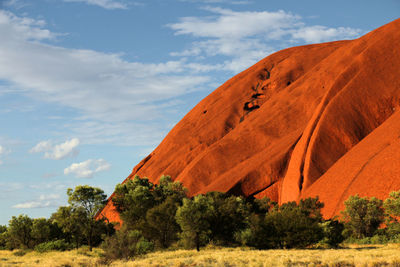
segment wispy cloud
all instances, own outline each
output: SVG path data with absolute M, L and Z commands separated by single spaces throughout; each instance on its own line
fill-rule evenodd
M 214 7 L 206 7 L 212 16 L 204 17 L 185 17 L 167 26 L 178 35 L 193 36 L 193 43 L 185 50 L 171 53 L 177 60 L 154 63 L 133 62 L 125 60 L 122 54 L 97 52 L 93 50 L 73 49 L 52 45 L 59 35 L 46 29 L 46 22 L 25 17 L 19 17 L 9 12 L 0 10 L 0 34 L 3 38 L 0 44 L 0 80 L 6 81 L 7 85 L 3 93 L 15 92 L 38 100 L 56 104 L 74 112 L 65 121 L 63 130 L 77 137 L 84 143 L 109 143 L 129 145 L 140 144 L 139 140 L 147 145 L 158 143 L 168 130 L 172 119 L 164 120 L 171 109 L 179 110 L 179 106 L 175 106 L 174 101 L 181 99 L 189 93 L 207 88 L 213 81 L 209 73 L 219 71 L 239 72 L 287 44 L 357 37 L 359 30 L 350 28 L 330 28 L 322 26 L 305 25 L 300 16 L 284 11 L 271 12 L 265 11 L 244 11 L 240 12 Z M 221 55 L 216 64 L 210 64 L 207 58 Z M 127 2 L 115 1 L 122 4 Z
M 185 60 L 170 61 L 157 63 L 130 62 L 123 59 L 123 55 L 104 53 L 91 50 L 70 49 L 48 44 L 58 35 L 46 29 L 45 21 L 16 16 L 10 12 L 0 11 L 0 35 L 3 39 L 0 43 L 0 80 L 5 80 L 9 85 L 9 90 L 15 89 L 17 93 L 23 94 L 42 101 L 52 102 L 75 111 L 76 120 L 71 120 L 76 128 L 83 124 L 90 123 L 112 125 L 108 132 L 118 127 L 121 133 L 119 140 L 134 137 L 136 132 L 124 130 L 125 125 L 134 120 L 144 121 L 149 125 L 163 125 L 163 116 L 170 107 L 160 104 L 182 96 L 193 91 L 203 89 L 206 83 L 211 79 L 207 76 L 197 74 L 204 70 L 195 65 L 187 67 Z M 104 140 L 112 139 L 104 134 Z
M 78 178 L 92 178 L 96 173 L 109 170 L 111 166 L 108 162 L 103 159 L 91 159 L 78 163 L 74 163 L 70 166 L 64 169 L 64 174 L 67 175 L 72 174 L 76 176 Z
M 0 156 L 5 154 L 9 152 L 6 148 L 0 145 Z
M 302 40 L 308 43 L 316 43 L 340 39 L 352 39 L 359 36 L 363 32 L 359 29 L 347 27 L 329 28 L 330 27 L 315 25 L 317 26 L 312 26 L 302 27 L 292 31 L 291 35 L 293 39 Z
M 56 194 L 49 194 L 47 195 L 41 194 L 38 199 L 33 201 L 29 201 L 17 204 L 11 207 L 18 209 L 25 209 L 40 208 L 44 208 L 49 207 L 58 206 L 60 197 L 60 195 Z
M 81 2 L 90 5 L 98 6 L 107 9 L 127 9 L 128 7 L 129 6 L 125 3 L 121 1 L 109 0 L 64 0 L 64 2 Z
M 80 142 L 78 138 L 73 138 L 73 139 L 65 141 L 66 142 L 54 145 L 52 141 L 51 140 L 43 141 L 40 142 L 36 145 L 30 150 L 30 153 L 44 153 L 44 158 L 50 159 L 59 160 L 63 159 L 67 157 L 72 157 L 76 156 L 79 152 L 77 148 Z
M 331 28 L 319 25 L 307 26 L 303 21 L 301 16 L 288 12 L 282 10 L 274 12 L 264 11 L 236 11 L 215 7 L 207 7 L 204 9 L 214 14 L 213 16 L 199 17 L 183 17 L 178 22 L 166 25 L 175 31 L 175 35 L 189 35 L 196 38 L 189 49 L 179 52 L 170 53 L 173 56 L 179 56 L 183 57 L 194 56 L 210 57 L 219 55 L 226 56 L 228 59 L 223 63 L 223 68 L 236 72 L 243 70 L 274 51 L 294 43 L 304 42 L 309 43 L 322 42 L 343 39 L 349 39 L 357 37 L 362 33 L 362 30 L 346 27 Z
M 179 0 L 182 2 L 203 3 L 204 4 L 230 4 L 239 5 L 248 4 L 252 2 L 248 0 Z
M 4 164 L 3 163 L 2 159 L 1 158 L 5 155 L 11 152 L 11 150 L 5 148 L 4 146 L 0 145 L 0 165 Z
M 25 7 L 29 6 L 29 3 L 23 0 L 1 0 L 0 3 L 0 9 L 5 7 L 9 8 L 11 7 L 17 9 L 21 9 Z

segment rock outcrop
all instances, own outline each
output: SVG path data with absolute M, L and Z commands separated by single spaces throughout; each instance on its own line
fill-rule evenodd
M 135 167 L 127 179 L 131 179 L 136 174 L 156 182 L 162 174 L 168 174 L 175 180 L 182 182 L 192 195 L 213 191 L 221 191 L 240 195 L 260 197 L 267 196 L 280 203 L 318 195 L 325 204 L 323 211 L 325 217 L 336 216 L 343 207 L 343 201 L 351 195 L 372 196 L 386 198 L 389 192 L 400 189 L 400 18 L 355 40 L 334 42 L 290 48 L 271 55 L 229 80 L 194 107 L 170 132 L 157 148 Z M 110 200 L 102 213 L 112 221 L 120 219 Z

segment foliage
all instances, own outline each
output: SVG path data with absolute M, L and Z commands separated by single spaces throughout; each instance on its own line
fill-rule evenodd
M 350 196 L 348 200 L 345 201 L 345 209 L 342 213 L 344 216 L 345 226 L 350 235 L 356 238 L 360 239 L 366 237 L 370 237 L 374 235 L 378 228 L 384 220 L 384 211 L 382 207 L 382 201 L 374 197 L 369 199 L 365 197 L 360 197 L 357 195 L 353 196 Z
M 75 246 L 77 248 L 82 245 L 84 238 L 82 234 L 82 229 L 84 226 L 84 219 L 85 215 L 82 209 L 74 209 L 70 206 L 62 206 L 54 213 L 53 213 L 50 219 L 61 229 L 62 233 L 62 238 L 66 240 L 69 243 L 73 243 Z
M 97 213 L 103 208 L 106 203 L 107 199 L 106 195 L 102 189 L 85 185 L 83 186 L 77 186 L 73 191 L 70 187 L 67 191 L 67 195 L 69 196 L 68 202 L 71 206 L 72 210 L 72 213 L 78 213 L 80 217 L 74 216 L 77 220 L 73 221 L 80 226 L 80 231 L 89 246 L 91 251 L 94 244 L 95 236 L 101 234 L 97 230 L 102 229 L 101 224 L 104 222 L 99 221 L 94 218 Z
M 137 255 L 145 254 L 153 250 L 153 244 L 145 239 L 140 231 L 136 230 L 128 230 L 125 226 L 121 230 L 117 231 L 115 235 L 106 238 L 102 246 L 104 253 L 104 258 L 110 261 L 120 259 L 130 259 Z
M 141 231 L 145 238 L 154 240 L 157 245 L 164 248 L 168 247 L 171 243 L 177 240 L 179 228 L 175 220 L 175 216 L 177 209 L 182 203 L 182 199 L 186 197 L 186 190 L 180 182 L 173 182 L 170 176 L 161 176 L 159 184 L 155 185 L 146 178 L 141 178 L 135 175 L 134 179 L 130 180 L 123 184 L 117 185 L 115 191 L 115 195 L 112 200 L 120 214 L 125 226 L 131 230 L 135 229 Z
M 165 248 L 169 247 L 172 243 L 177 240 L 179 230 L 180 230 L 179 226 L 176 222 L 175 217 L 176 212 L 179 206 L 179 203 L 171 197 L 168 197 L 165 201 L 158 205 L 148 210 L 146 217 L 146 221 L 150 229 L 150 235 L 161 247 Z
M 400 191 L 394 191 L 389 194 L 389 198 L 386 199 L 383 204 L 384 210 L 385 208 L 386 222 L 387 226 L 389 235 L 392 236 L 400 235 Z
M 26 215 L 19 215 L 18 217 L 14 216 L 12 218 L 9 222 L 8 233 L 8 248 L 31 248 L 33 243 L 32 242 L 32 238 L 31 233 L 33 221 L 31 218 Z
M 323 238 L 323 232 L 319 223 L 323 220 L 320 211 L 323 205 L 318 198 L 302 200 L 298 205 L 294 202 L 286 203 L 280 206 L 276 206 L 265 214 L 251 214 L 247 229 L 236 234 L 236 239 L 242 243 L 242 244 L 264 249 L 267 248 L 302 248 L 316 243 Z
M 186 247 L 195 247 L 199 252 L 200 246 L 206 245 L 210 238 L 211 233 L 209 219 L 213 213 L 212 207 L 210 207 L 206 197 L 203 195 L 197 195 L 193 200 L 189 199 L 183 199 L 183 205 L 178 208 L 176 215 L 176 220 L 180 227 L 182 231 L 180 235 Z
M 7 242 L 8 238 L 7 227 L 2 225 L 0 225 L 0 249 L 6 249 L 7 247 Z
M 139 176 L 135 176 L 134 179 L 128 181 L 123 184 L 118 184 L 115 189 L 115 195 L 112 200 L 114 205 L 120 214 L 120 216 L 124 223 L 130 226 L 135 226 L 142 222 L 145 217 L 148 210 L 153 207 L 156 203 L 154 195 L 152 192 L 155 185 L 146 178 L 140 178 Z
M 198 195 L 190 199 L 186 195 L 186 189 L 178 182 L 173 182 L 170 176 L 162 176 L 157 184 L 152 184 L 149 179 L 137 177 L 117 186 L 112 200 L 123 220 L 122 228 L 114 234 L 114 226 L 103 219 L 95 218 L 106 202 L 106 196 L 101 189 L 88 186 L 78 186 L 73 190 L 68 188 L 69 206 L 61 207 L 48 219 L 32 219 L 25 215 L 13 216 L 8 227 L 0 225 L 0 248 L 14 249 L 18 248 L 27 249 L 35 248 L 38 252 L 70 249 L 73 243 L 77 248 L 88 244 L 88 251 L 103 241 L 104 260 L 127 259 L 152 251 L 154 247 L 169 248 L 182 244 L 189 248 L 195 248 L 199 251 L 202 246 L 213 245 L 220 246 L 241 244 L 261 249 L 278 248 L 305 248 L 318 243 L 324 246 L 336 247 L 343 242 L 345 234 L 348 238 L 345 242 L 364 244 L 384 244 L 390 242 L 400 242 L 400 192 L 392 192 L 384 203 L 376 198 L 362 198 L 357 195 L 351 197 L 345 202 L 344 223 L 334 220 L 323 221 L 321 210 L 324 206 L 317 197 L 279 205 L 267 198 L 259 199 L 248 199 L 219 192 L 210 192 L 203 195 Z M 378 229 L 384 218 L 388 227 L 383 229 Z
M 38 244 L 34 248 L 35 251 L 42 253 L 50 251 L 55 251 L 53 250 L 62 251 L 69 250 L 71 247 L 72 246 L 63 239 L 59 239 L 59 240 L 50 241 Z
M 269 237 L 272 247 L 279 248 L 303 248 L 316 243 L 323 238 L 323 233 L 319 223 L 321 222 L 322 218 L 320 210 L 324 205 L 316 198 L 312 199 L 301 200 L 298 206 L 295 202 L 286 203 L 278 208 L 276 208 L 265 217 L 266 225 L 272 228 L 273 234 Z
M 260 199 L 253 199 L 251 202 L 251 209 L 255 214 L 264 215 L 273 209 L 277 204 L 276 202 L 272 201 L 268 198 L 266 197 L 264 197 Z
M 344 240 L 345 239 L 342 233 L 343 233 L 344 228 L 344 224 L 336 220 L 328 220 L 320 224 L 322 228 L 324 237 L 322 241 L 325 244 L 329 245 L 330 247 L 337 248 Z
M 235 239 L 244 246 L 248 246 L 253 247 L 260 249 L 266 249 L 274 247 L 272 246 L 270 238 L 274 235 L 273 231 L 273 227 L 266 222 L 265 217 L 266 214 L 263 215 L 254 213 L 250 215 L 247 228 L 239 232 L 235 232 Z

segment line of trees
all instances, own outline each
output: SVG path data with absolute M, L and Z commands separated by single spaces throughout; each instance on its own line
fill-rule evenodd
M 329 220 L 324 220 L 321 214 L 323 204 L 318 198 L 311 198 L 279 205 L 267 198 L 260 199 L 246 198 L 218 192 L 211 192 L 191 198 L 187 198 L 187 190 L 178 182 L 173 182 L 169 176 L 162 176 L 158 184 L 151 183 L 148 179 L 137 177 L 117 186 L 112 200 L 124 224 L 116 226 L 108 222 L 105 218 L 96 221 L 95 216 L 106 204 L 106 196 L 101 189 L 88 186 L 77 186 L 74 190 L 68 189 L 68 206 L 61 207 L 48 219 L 32 219 L 25 215 L 13 216 L 8 226 L 0 226 L 0 247 L 8 249 L 23 248 L 34 249 L 41 252 L 54 249 L 63 250 L 86 245 L 90 248 L 101 245 L 106 259 L 111 260 L 123 258 L 127 259 L 157 249 L 176 248 L 180 247 L 200 249 L 209 244 L 221 246 L 248 246 L 260 249 L 285 248 L 304 248 L 312 246 L 336 247 L 346 239 L 350 242 L 384 242 L 391 241 L 400 242 L 400 192 L 394 192 L 384 201 L 374 198 L 351 196 L 345 203 L 345 210 L 340 221 L 336 218 Z M 382 228 L 383 222 L 386 227 Z
M 106 196 L 103 190 L 85 185 L 86 186 L 77 186 L 75 190 L 69 189 L 67 192 L 69 205 L 60 207 L 49 219 L 43 218 L 33 219 L 25 215 L 13 216 L 9 222 L 8 227 L 4 226 L 0 226 L 0 248 L 13 250 L 18 248 L 33 249 L 42 252 L 49 250 L 65 250 L 73 248 L 77 248 L 83 245 L 87 245 L 91 251 L 93 246 L 97 246 L 103 241 L 106 236 L 110 236 L 115 232 L 113 224 L 109 223 L 104 219 L 95 221 L 94 216 L 106 203 Z

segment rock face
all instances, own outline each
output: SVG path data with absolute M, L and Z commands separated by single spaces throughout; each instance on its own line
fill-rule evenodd
M 170 175 L 174 180 L 181 181 L 192 195 L 213 191 L 220 191 L 249 196 L 261 197 L 266 196 L 280 203 L 317 195 L 325 204 L 323 211 L 325 218 L 337 215 L 343 208 L 343 201 L 351 195 L 372 196 L 386 198 L 389 192 L 400 189 L 400 18 L 356 40 L 334 42 L 290 48 L 271 55 L 229 80 L 194 107 L 170 132 L 157 148 L 136 166 L 127 179 L 131 179 L 136 174 L 156 182 L 162 174 Z M 120 220 L 110 200 L 102 213 L 112 221 Z

